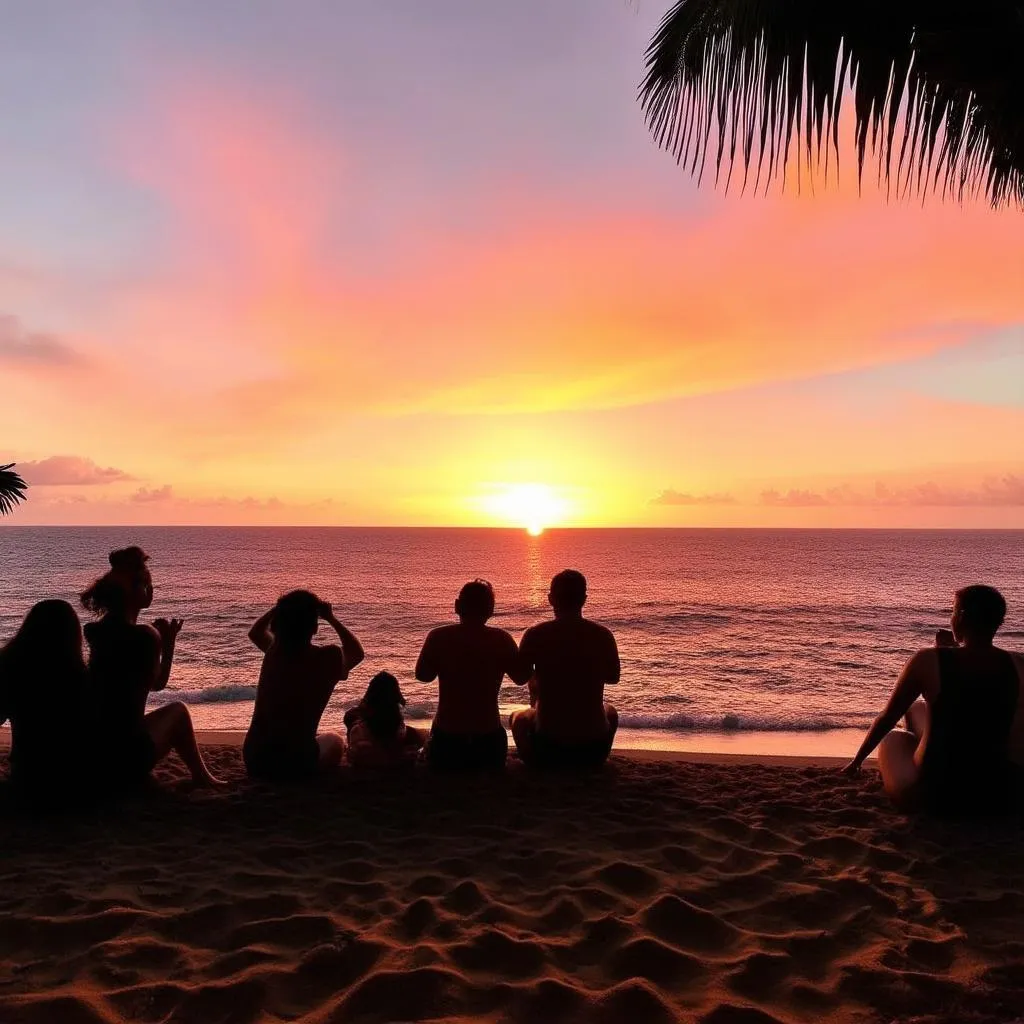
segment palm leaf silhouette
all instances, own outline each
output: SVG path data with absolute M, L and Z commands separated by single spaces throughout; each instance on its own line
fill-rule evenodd
M 27 485 L 20 475 L 14 471 L 14 464 L 0 466 L 0 515 L 9 515 L 18 503 L 25 500 Z
M 647 51 L 647 73 L 639 97 L 652 135 L 700 180 L 710 158 L 717 184 L 727 163 L 726 188 L 736 166 L 742 169 L 743 186 L 767 187 L 780 177 L 785 185 L 787 163 L 794 148 L 804 163 L 827 170 L 830 152 L 838 159 L 838 127 L 844 100 L 853 100 L 858 173 L 862 177 L 868 148 L 877 157 L 879 177 L 895 195 L 940 193 L 959 199 L 981 195 L 994 205 L 1024 204 L 1024 0 L 791 0 L 679 0 L 664 18 Z

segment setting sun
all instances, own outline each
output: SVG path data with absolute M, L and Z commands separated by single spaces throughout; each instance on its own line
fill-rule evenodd
M 484 499 L 483 504 L 489 514 L 504 524 L 525 528 L 531 536 L 538 536 L 548 527 L 560 525 L 564 522 L 568 509 L 568 502 L 548 485 L 536 483 L 505 485 L 498 488 Z

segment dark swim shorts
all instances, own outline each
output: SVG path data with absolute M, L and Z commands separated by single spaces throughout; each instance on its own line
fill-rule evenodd
M 613 736 L 579 742 L 563 742 L 548 736 L 541 732 L 536 732 L 534 736 L 533 753 L 530 763 L 536 767 L 548 769 L 590 769 L 599 767 L 605 763 L 611 751 Z
M 499 771 L 504 768 L 508 747 L 507 735 L 503 727 L 483 735 L 464 735 L 451 733 L 432 727 L 426 749 L 427 760 L 431 767 L 439 770 L 468 772 Z
M 285 783 L 298 782 L 308 779 L 317 774 L 319 766 L 319 747 L 315 739 L 306 742 L 291 744 L 274 744 L 244 745 L 243 756 L 248 774 L 251 778 L 263 781 Z

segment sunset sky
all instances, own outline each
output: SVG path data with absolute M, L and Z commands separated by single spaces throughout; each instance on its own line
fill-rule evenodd
M 7 8 L 0 40 L 0 375 L 0 462 L 16 461 L 33 487 L 12 523 L 494 524 L 537 525 L 1024 526 L 1024 213 L 916 200 L 886 202 L 869 175 L 859 199 L 847 168 L 842 183 L 759 197 L 700 188 L 650 141 L 635 95 L 646 45 L 667 1 L 549 0 L 499 4 L 478 0 L 249 0 L 245 3 L 40 0 Z

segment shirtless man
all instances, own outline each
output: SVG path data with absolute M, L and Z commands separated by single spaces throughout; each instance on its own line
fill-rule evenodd
M 620 661 L 614 636 L 607 628 L 582 617 L 587 595 L 585 576 L 574 570 L 565 570 L 552 579 L 549 598 L 555 618 L 527 629 L 520 644 L 520 655 L 532 672 L 531 689 L 533 707 L 513 714 L 509 723 L 518 752 L 525 762 L 542 766 L 595 767 L 607 760 L 618 724 L 617 710 L 603 700 L 603 686 L 620 681 Z
M 524 683 L 530 674 L 519 658 L 516 642 L 507 631 L 486 625 L 494 612 L 495 600 L 492 585 L 484 580 L 474 580 L 463 587 L 455 603 L 459 622 L 434 629 L 426 638 L 415 669 L 416 679 L 423 682 L 439 681 L 438 706 L 427 747 L 427 759 L 432 766 L 440 769 L 474 771 L 503 769 L 507 752 L 507 737 L 499 715 L 498 694 L 504 676 L 508 675 L 517 683 Z
M 295 590 L 284 595 L 250 629 L 249 638 L 264 654 L 251 723 L 243 745 L 243 756 L 249 775 L 270 781 L 300 781 L 337 766 L 344 756 L 344 742 L 336 732 L 319 732 L 321 718 L 338 682 L 347 679 L 351 670 L 365 659 L 361 642 L 335 617 L 331 606 L 307 590 Z M 330 625 L 341 644 L 317 645 L 313 643 L 320 619 Z

